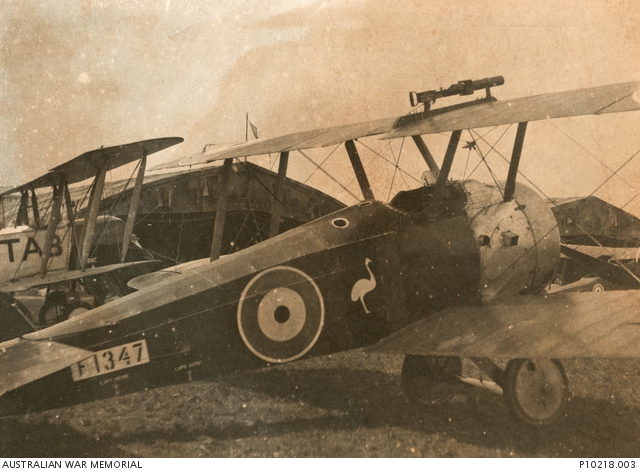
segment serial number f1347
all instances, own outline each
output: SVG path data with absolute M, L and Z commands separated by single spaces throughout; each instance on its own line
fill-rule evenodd
M 100 351 L 95 353 L 90 357 L 79 362 L 71 366 L 71 372 L 74 381 L 77 381 L 110 373 L 150 362 L 146 342 L 144 339 L 139 341 L 118 346 Z

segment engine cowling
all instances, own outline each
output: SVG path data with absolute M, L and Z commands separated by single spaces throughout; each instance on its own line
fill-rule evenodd
M 556 220 L 547 202 L 532 189 L 518 182 L 513 201 L 503 202 L 502 195 L 497 187 L 474 181 L 467 181 L 463 185 L 468 201 L 465 209 L 475 236 L 480 256 L 481 272 L 481 283 L 480 290 L 483 302 L 490 302 L 493 298 L 534 291 L 547 283 L 558 263 L 560 256 L 560 236 Z

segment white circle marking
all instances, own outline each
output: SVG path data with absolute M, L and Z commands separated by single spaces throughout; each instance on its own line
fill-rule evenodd
M 263 298 L 258 306 L 257 315 L 257 320 L 260 328 L 265 336 L 274 341 L 283 342 L 292 339 L 299 334 L 303 327 L 306 320 L 306 310 L 304 302 L 299 294 L 293 290 L 283 287 L 279 287 L 268 292 Z M 284 307 L 289 311 L 289 316 L 287 320 L 283 322 L 276 320 L 275 315 L 276 309 L 280 307 Z

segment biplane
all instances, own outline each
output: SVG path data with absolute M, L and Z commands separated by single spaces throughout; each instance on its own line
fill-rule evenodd
M 104 389 L 122 392 L 134 384 L 139 388 L 170 377 L 188 380 L 201 369 L 224 374 L 362 347 L 371 352 L 405 355 L 401 378 L 407 396 L 418 404 L 435 406 L 451 398 L 451 386 L 472 380 L 462 375 L 462 358 L 472 361 L 505 397 L 510 408 L 519 419 L 534 424 L 548 424 L 560 415 L 567 396 L 567 379 L 560 359 L 591 357 L 638 357 L 640 351 L 639 291 L 537 295 L 556 274 L 561 248 L 558 224 L 546 200 L 517 179 L 528 123 L 536 120 L 640 110 L 640 81 L 498 101 L 491 90 L 504 82 L 501 76 L 477 81 L 463 81 L 444 89 L 411 94 L 411 103 L 424 109 L 410 115 L 301 132 L 224 147 L 212 147 L 181 161 L 185 165 L 222 161 L 210 257 L 176 266 L 173 271 L 148 274 L 130 281 L 139 291 L 61 323 L 0 344 L 0 398 L 8 404 L 39 396 L 46 387 L 50 396 Z M 291 153 L 343 144 L 363 196 L 362 201 L 278 235 L 281 194 Z M 279 153 L 279 162 L 270 239 L 220 258 L 233 159 Z M 429 170 L 423 175 L 424 186 L 399 192 L 387 204 L 375 198 L 359 152 L 360 140 L 371 136 L 387 139 L 411 137 Z M 490 185 L 475 180 L 451 181 L 450 174 L 463 129 L 518 124 L 505 183 Z M 439 165 L 421 136 L 435 133 L 450 133 L 449 143 Z M 485 97 L 440 108 L 432 106 L 446 96 L 471 95 L 484 89 Z M 507 360 L 505 369 L 497 359 Z
M 18 193 L 15 218 L 11 218 L 12 209 L 2 212 L 6 223 L 7 213 L 12 224 L 4 224 L 0 232 L 0 291 L 8 307 L 5 311 L 3 340 L 12 339 L 7 331 L 8 326 L 22 326 L 16 329 L 32 330 L 27 326 L 32 321 L 41 326 L 77 315 L 103 303 L 110 291 L 103 277 L 109 274 L 129 272 L 131 276 L 140 274 L 140 268 L 149 266 L 150 261 L 130 256 L 137 247 L 131 242 L 132 226 L 117 218 L 100 215 L 99 210 L 107 172 L 138 160 L 138 174 L 134 190 L 139 198 L 146 165 L 146 156 L 181 142 L 183 138 L 161 138 L 89 151 L 57 167 L 30 182 L 3 192 L 1 198 Z M 47 287 L 48 293 L 35 321 L 25 313 L 27 309 L 9 294 L 27 290 L 35 287 Z M 81 201 L 73 202 L 68 186 L 93 178 L 86 209 Z M 129 213 L 134 219 L 138 204 L 134 201 Z M 83 295 L 89 296 L 90 302 L 84 300 Z M 25 320 L 15 315 L 18 311 Z
M 640 240 L 640 219 L 592 195 L 591 196 L 565 199 L 553 199 L 552 210 L 557 220 L 562 242 L 561 249 L 562 253 L 560 265 L 549 289 L 550 292 L 567 291 L 594 291 L 634 289 L 640 288 L 640 267 L 638 263 Z

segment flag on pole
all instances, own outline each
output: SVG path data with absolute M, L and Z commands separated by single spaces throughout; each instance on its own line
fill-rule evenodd
M 248 123 L 251 129 L 253 136 L 254 134 L 255 139 L 258 139 L 259 137 L 259 133 L 258 129 L 254 124 L 249 121 L 248 122 Z

